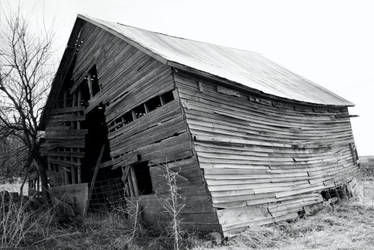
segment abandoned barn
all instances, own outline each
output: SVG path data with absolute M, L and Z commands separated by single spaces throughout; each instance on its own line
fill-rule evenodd
M 48 176 L 51 188 L 75 187 L 86 190 L 89 207 L 94 207 L 95 201 L 114 201 L 122 196 L 139 198 L 143 211 L 143 219 L 150 223 L 158 223 L 163 213 L 157 197 L 169 191 L 164 177 L 166 166 L 177 172 L 177 182 L 184 206 L 180 215 L 184 229 L 222 232 L 226 237 L 251 226 L 295 218 L 312 206 L 343 192 L 358 172 L 357 157 L 348 110 L 353 104 L 318 85 L 293 73 L 256 53 L 166 35 L 137 28 L 78 15 L 65 51 L 53 83 L 40 125 L 46 133 L 43 151 L 48 163 Z

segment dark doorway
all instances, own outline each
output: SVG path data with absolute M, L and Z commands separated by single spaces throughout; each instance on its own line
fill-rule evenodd
M 143 195 L 152 194 L 153 192 L 152 182 L 150 172 L 150 168 L 148 164 L 148 162 L 142 162 L 134 165 L 133 167 L 135 174 L 139 195 Z
M 110 151 L 106 124 L 105 122 L 104 109 L 97 107 L 90 112 L 86 115 L 86 119 L 82 125 L 82 128 L 88 129 L 85 142 L 85 156 L 82 169 L 82 182 L 86 182 L 90 183 L 94 172 L 95 167 L 99 157 L 101 148 L 104 144 L 104 152 L 102 158 L 100 162 L 105 162 L 110 160 Z M 100 178 L 100 172 L 98 176 Z

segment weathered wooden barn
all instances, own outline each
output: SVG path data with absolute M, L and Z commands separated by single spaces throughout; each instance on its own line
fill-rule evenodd
M 76 21 L 54 81 L 41 121 L 41 128 L 46 131 L 44 151 L 48 164 L 48 174 L 52 186 L 86 183 L 91 186 L 92 181 L 118 180 L 125 190 L 124 195 L 140 197 L 145 220 L 156 222 L 161 210 L 157 196 L 168 192 L 164 178 L 164 163 L 179 173 L 178 184 L 185 206 L 181 214 L 183 228 L 222 232 L 226 237 L 250 226 L 295 218 L 304 213 L 307 208 L 333 196 L 336 190 L 343 190 L 356 174 L 358 170 L 357 158 L 348 109 L 353 104 L 320 86 L 287 70 L 257 53 L 210 44 L 166 35 L 120 24 L 95 19 L 79 15 Z

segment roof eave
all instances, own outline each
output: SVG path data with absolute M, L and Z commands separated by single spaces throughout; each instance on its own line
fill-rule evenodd
M 251 88 L 242 84 L 210 73 L 193 68 L 180 63 L 171 61 L 167 61 L 167 65 L 171 66 L 173 68 L 183 71 L 187 72 L 214 80 L 230 86 L 234 86 L 237 88 L 257 94 L 263 96 L 269 97 L 273 99 L 307 105 L 318 106 L 342 107 L 354 107 L 355 105 L 349 101 L 344 99 L 344 102 L 340 103 L 322 103 L 310 102 L 293 99 L 283 97 L 266 93 L 261 91 L 257 89 Z M 344 98 L 338 97 L 342 99 Z

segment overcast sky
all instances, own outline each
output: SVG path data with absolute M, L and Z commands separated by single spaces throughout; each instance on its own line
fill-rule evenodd
M 143 0 L 107 0 L 103 1 L 85 0 L 22 0 L 21 8 L 31 23 L 41 23 L 44 16 L 44 23 L 48 26 L 54 23 L 56 34 L 55 38 L 56 60 L 60 60 L 75 20 L 78 13 L 177 36 L 258 52 L 292 71 L 309 79 L 329 89 L 354 103 L 355 107 L 350 109 L 350 113 L 361 117 L 351 119 L 357 147 L 360 155 L 374 155 L 374 118 L 374 1 L 335 1 L 269 0 L 247 1 L 190 0 L 186 1 L 170 0 L 147 1 Z M 17 7 L 18 1 L 12 0 L 0 0 L 1 8 Z

